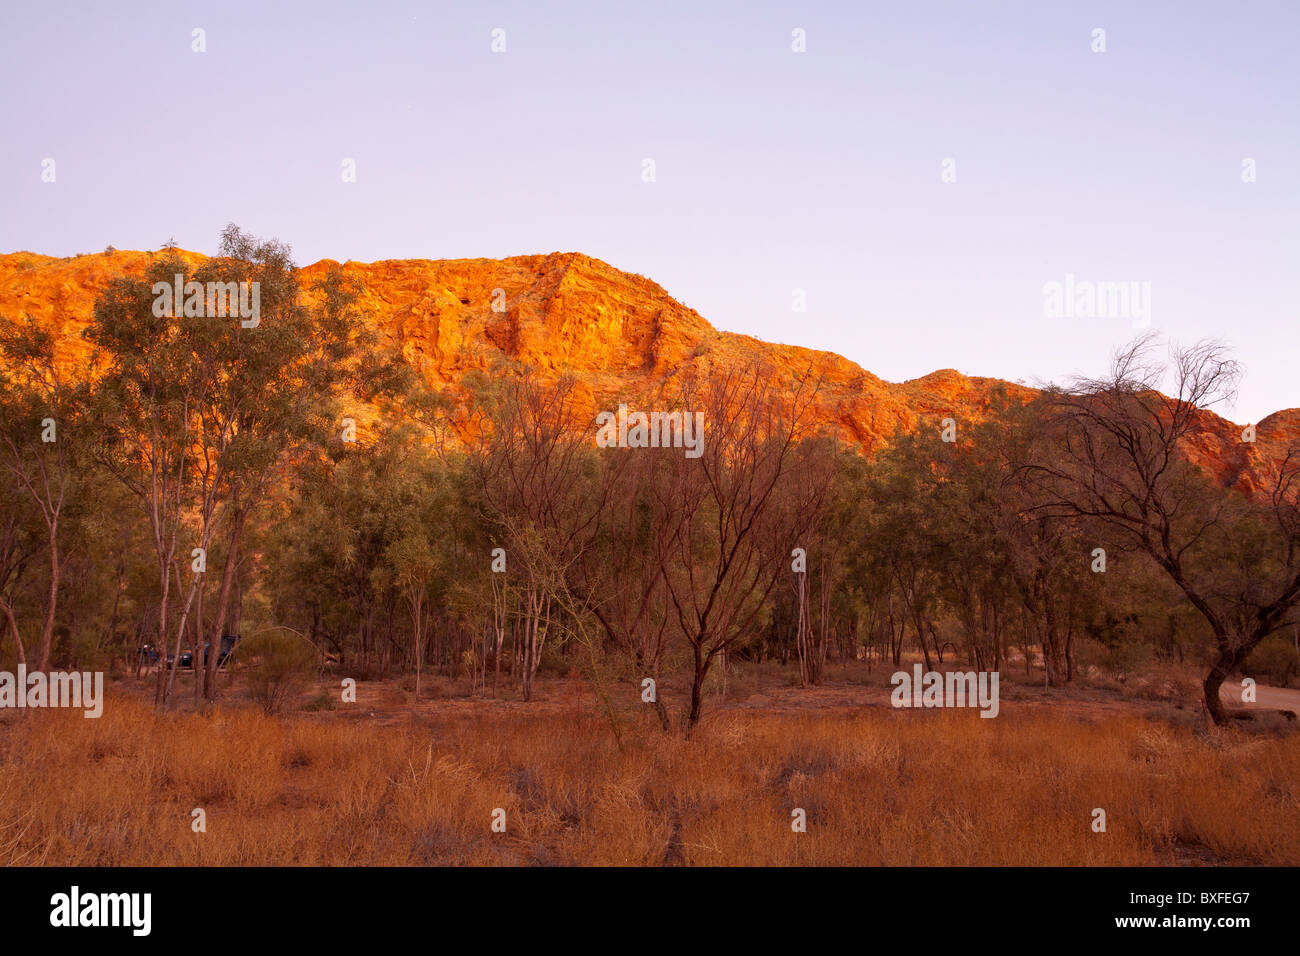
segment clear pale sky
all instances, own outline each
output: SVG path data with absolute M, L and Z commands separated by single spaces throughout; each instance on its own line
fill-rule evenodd
M 1242 423 L 1300 403 L 1300 2 L 1098 2 L 576 3 L 397 3 L 321 0 L 310 3 L 4 3 L 0 23 L 0 250 L 65 255 L 116 248 L 156 248 L 172 236 L 184 247 L 210 253 L 225 222 L 290 242 L 300 265 L 320 259 L 489 257 L 577 250 L 650 277 L 720 328 L 841 353 L 892 382 L 941 369 L 1030 381 L 1103 371 L 1110 351 L 1136 333 L 1127 318 L 1045 318 L 1043 283 L 1076 280 L 1150 282 L 1151 327 L 1184 342 L 1211 335 L 1229 341 L 1248 370 L 1237 407 L 1222 410 Z M 343 158 L 356 159 L 357 182 L 342 183 Z M 505 29 L 506 52 L 492 53 L 492 29 Z M 192 53 L 193 29 L 206 30 L 206 53 Z M 793 29 L 806 30 L 806 53 L 791 51 Z M 793 289 L 806 290 L 807 312 L 792 311 Z M 956 182 L 940 181 L 944 159 L 955 159 Z M 55 159 L 55 183 L 41 182 L 44 159 Z M 1105 29 L 1106 52 L 1093 53 L 1093 29 Z M 1242 182 L 1243 159 L 1255 160 L 1256 182 Z M 642 182 L 643 159 L 654 159 L 656 182 Z

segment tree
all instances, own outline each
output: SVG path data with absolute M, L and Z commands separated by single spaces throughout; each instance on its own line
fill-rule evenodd
M 337 426 L 339 401 L 347 391 L 365 396 L 384 383 L 393 361 L 378 354 L 374 332 L 354 307 L 360 292 L 336 267 L 314 285 L 315 306 L 301 301 L 297 273 L 287 246 L 275 240 L 259 241 L 230 225 L 223 232 L 219 254 L 195 273 L 199 282 L 254 283 L 260 290 L 260 314 L 256 326 L 223 317 L 211 317 L 184 325 L 189 347 L 213 385 L 197 409 L 196 443 L 203 459 L 214 464 L 202 485 L 223 513 L 224 560 L 210 634 L 211 647 L 218 648 L 226 627 L 246 526 L 293 461 L 328 442 Z M 218 653 L 207 656 L 206 695 L 213 699 Z
M 579 578 L 584 592 L 590 596 L 589 607 L 606 638 L 628 655 L 636 684 L 647 677 L 659 681 L 662 656 L 674 626 L 668 607 L 664 576 L 671 552 L 681 532 L 685 515 L 670 495 L 669 469 L 664 456 L 682 454 L 677 448 L 613 449 L 604 451 L 600 476 L 604 506 L 599 515 L 599 537 L 596 546 L 582 551 Z M 661 695 L 656 692 L 653 703 L 662 727 L 668 731 L 671 721 Z
M 871 559 L 861 571 L 888 582 L 886 621 L 890 632 L 891 655 L 895 667 L 901 663 L 901 649 L 909 623 L 928 671 L 933 660 L 927 634 L 932 616 L 937 610 L 948 556 L 935 524 L 933 493 L 935 465 L 950 455 L 949 446 L 935 434 L 920 431 L 896 436 L 893 444 L 873 463 L 866 494 L 874 506 L 866 513 L 865 548 Z
M 387 487 L 385 506 L 389 538 L 384 554 L 384 579 L 403 596 L 411 615 L 411 656 L 416 679 L 414 694 L 418 702 L 425 656 L 428 610 L 436 583 L 445 581 L 449 563 L 446 559 L 451 543 L 443 518 L 450 510 L 445 486 L 431 459 L 418 447 L 406 445 L 397 449 L 399 455 L 392 469 L 379 477 Z
M 556 603 L 555 586 L 568 586 L 577 555 L 593 545 L 603 507 L 602 484 L 596 480 L 597 462 L 593 440 L 594 424 L 579 408 L 575 380 L 567 376 L 548 384 L 526 369 L 522 374 L 505 378 L 483 397 L 486 403 L 484 419 L 478 426 L 479 440 L 469 459 L 485 521 L 504 545 L 510 564 L 522 572 L 521 601 L 522 628 L 520 684 L 525 700 L 530 700 Z M 557 556 L 565 574 L 556 575 Z
M 800 441 L 810 436 L 810 408 L 818 386 L 811 369 L 795 380 L 792 396 L 781 395 L 772 384 L 771 370 L 756 365 L 717 374 L 704 383 L 689 375 L 683 382 L 680 405 L 684 414 L 704 413 L 703 447 L 697 459 L 675 454 L 664 458 L 671 468 L 670 497 L 682 511 L 681 531 L 667 557 L 664 578 L 673 612 L 692 656 L 692 690 L 686 722 L 694 728 L 702 715 L 704 682 L 715 659 L 751 631 L 778 582 L 788 573 L 790 552 L 812 526 L 814 511 L 800 506 L 801 497 L 821 495 L 807 457 L 799 454 Z
M 54 336 L 39 327 L 29 316 L 21 323 L 0 317 L 0 355 L 6 367 L 0 373 L 0 454 L 18 489 L 36 505 L 44 524 L 50 576 L 37 653 L 37 671 L 48 671 L 64 560 L 61 522 L 74 480 L 76 448 L 74 436 L 84 408 L 84 388 L 65 381 L 56 359 Z M 8 602 L 3 605 L 16 643 L 22 645 Z
M 312 302 L 304 302 L 288 247 L 276 241 L 257 241 L 230 224 L 223 232 L 218 256 L 191 268 L 187 259 L 172 251 L 157 262 L 143 281 L 124 279 L 112 284 L 96 305 L 95 320 L 86 333 L 107 369 L 96 392 L 103 443 L 101 458 L 143 503 L 153 530 L 159 574 L 158 639 L 167 632 L 171 579 L 179 583 L 178 542 L 187 515 L 197 523 L 196 543 L 203 553 L 221 552 L 219 587 L 208 639 L 211 649 L 202 678 L 198 674 L 204 640 L 196 638 L 196 675 L 209 699 L 216 695 L 215 677 L 249 520 L 279 486 L 291 467 L 328 442 L 337 426 L 338 399 L 347 391 L 366 399 L 391 381 L 392 358 L 378 354 L 374 333 L 354 308 L 359 292 L 338 269 L 329 271 L 312 289 Z M 201 309 L 161 306 L 154 283 L 169 287 L 177 272 L 209 291 Z M 259 305 L 255 316 L 227 315 L 223 298 L 212 296 L 213 287 L 236 290 Z M 201 623 L 206 564 L 192 576 L 175 642 L 178 653 L 191 604 L 198 598 Z M 165 700 L 175 674 L 174 667 L 166 687 L 160 681 L 158 697 Z
M 1081 595 L 1096 579 L 1088 569 L 1089 550 L 1083 546 L 1077 520 L 1036 510 L 1033 489 L 1025 485 L 1022 464 L 1042 451 L 1037 447 L 1044 441 L 1039 404 L 1024 404 L 1004 395 L 998 398 L 989 419 L 967 429 L 969 444 L 955 446 L 956 454 L 944 526 L 957 528 L 957 539 L 951 542 L 950 577 L 965 582 L 961 592 L 970 595 L 970 601 L 954 601 L 971 631 L 981 634 L 977 659 L 991 660 L 995 670 L 1002 664 L 1002 623 L 1010 617 L 1009 603 L 1018 597 L 1041 649 L 1047 686 L 1062 686 L 1073 679 L 1075 626 Z
M 12 638 L 16 664 L 26 664 L 25 649 L 17 622 L 18 595 L 26 572 L 42 547 L 41 519 L 37 515 L 36 506 L 10 469 L 4 467 L 0 472 L 0 499 L 7 503 L 0 515 L 0 614 L 4 615 L 5 632 Z
M 175 565 L 192 483 L 195 408 L 206 398 L 210 380 L 185 342 L 185 318 L 181 309 L 155 310 L 154 282 L 171 283 L 175 274 L 186 272 L 187 263 L 171 253 L 154 263 L 144 279 L 122 278 L 112 282 L 95 303 L 94 318 L 82 335 L 95 347 L 95 362 L 105 369 L 92 394 L 91 414 L 97 439 L 95 457 L 132 494 L 144 512 L 150 529 L 158 578 L 156 637 L 160 651 L 165 651 Z M 181 635 L 177 634 L 177 651 L 170 676 L 160 666 L 154 702 L 165 704 L 174 676 Z
M 1116 544 L 1147 554 L 1180 589 L 1212 630 L 1217 654 L 1203 683 L 1206 709 L 1218 725 L 1229 719 L 1220 697 L 1220 686 L 1261 640 L 1291 624 L 1300 594 L 1300 453 L 1294 449 L 1275 468 L 1265 500 L 1252 500 L 1237 491 L 1218 488 L 1187 456 L 1188 445 L 1205 425 L 1205 410 L 1233 398 L 1242 371 L 1220 343 L 1205 341 L 1190 347 L 1171 347 L 1168 364 L 1154 357 L 1155 338 L 1148 334 L 1118 353 L 1106 378 L 1080 381 L 1047 393 L 1051 446 L 1026 468 L 1026 476 L 1041 497 L 1040 511 L 1092 520 L 1115 535 Z M 1172 395 L 1161 394 L 1159 387 L 1172 371 Z
M 807 538 L 801 542 L 804 554 L 793 575 L 797 613 L 796 642 L 800 667 L 801 684 L 805 687 L 822 683 L 834 612 L 832 598 L 843 578 L 844 566 L 837 540 L 845 519 L 852 514 L 849 486 L 842 480 L 835 445 L 830 439 L 806 442 L 799 450 L 806 474 L 802 488 L 795 487 L 791 490 L 808 522 Z M 815 608 L 811 599 L 814 589 L 817 595 Z

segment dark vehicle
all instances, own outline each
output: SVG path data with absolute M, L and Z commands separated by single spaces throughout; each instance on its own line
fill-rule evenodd
M 239 639 L 239 635 L 232 635 L 226 634 L 221 637 L 221 647 L 217 663 L 219 667 L 225 665 L 229 656 L 232 652 Z M 179 668 L 192 668 L 194 655 L 191 649 L 181 652 L 178 665 Z M 204 646 L 204 664 L 206 665 L 210 648 L 210 642 L 206 642 Z M 175 655 L 168 657 L 168 666 L 170 666 Z

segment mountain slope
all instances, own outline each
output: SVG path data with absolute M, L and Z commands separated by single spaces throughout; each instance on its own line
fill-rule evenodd
M 503 356 L 526 363 L 545 373 L 573 372 L 596 407 L 607 407 L 619 397 L 649 394 L 691 365 L 706 371 L 729 368 L 757 359 L 772 367 L 774 382 L 786 389 L 810 366 L 823 380 L 814 411 L 819 424 L 869 453 L 898 431 L 951 415 L 959 421 L 982 418 L 999 391 L 1027 398 L 1034 390 L 995 379 L 969 377 L 949 368 L 903 383 L 888 383 L 841 356 L 720 331 L 653 282 L 576 252 L 501 259 L 393 260 L 342 265 L 365 288 L 360 309 L 433 387 L 454 391 L 471 371 L 489 372 Z M 16 318 L 27 313 L 58 334 L 62 364 L 74 376 L 87 366 L 89 350 L 79 334 L 91 317 L 96 296 L 116 275 L 141 275 L 158 253 L 116 251 L 61 259 L 29 253 L 0 254 L 0 314 Z M 1263 480 L 1262 463 L 1276 460 L 1290 446 L 1300 444 L 1300 408 L 1277 412 L 1258 424 L 1256 444 L 1241 442 L 1241 427 L 1209 414 L 1190 452 L 1222 482 L 1257 493 Z M 304 290 L 337 262 L 324 260 L 301 269 Z M 187 263 L 203 261 L 199 254 L 181 252 Z

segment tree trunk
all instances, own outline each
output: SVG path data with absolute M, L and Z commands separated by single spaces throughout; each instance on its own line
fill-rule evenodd
M 1230 712 L 1224 707 L 1219 689 L 1231 674 L 1248 656 L 1264 637 L 1266 628 L 1261 628 L 1244 641 L 1239 647 L 1230 648 L 1226 640 L 1222 640 L 1219 645 L 1219 656 L 1203 683 L 1207 710 L 1216 724 L 1222 726 L 1230 721 Z
M 923 654 L 925 669 L 928 672 L 932 670 L 932 662 L 928 643 L 926 640 L 919 610 L 915 604 L 913 604 L 913 612 L 914 626 L 919 646 Z
M 214 652 L 208 655 L 208 659 L 205 665 L 206 670 L 205 691 L 208 700 L 216 700 L 216 674 L 219 651 L 229 609 L 231 593 L 237 568 L 239 546 L 242 535 L 244 516 L 243 511 L 236 511 L 228 539 L 228 547 L 216 612 L 210 641 Z
M 703 700 L 703 687 L 708 665 L 708 659 L 702 654 L 702 643 L 695 643 L 694 648 L 694 669 L 692 685 L 690 708 L 688 714 L 688 729 L 694 729 L 698 723 L 701 715 Z M 699 640 L 703 642 L 703 636 Z
M 170 555 L 167 555 L 161 564 L 160 602 L 158 612 L 157 632 L 155 637 L 157 662 L 156 671 L 155 706 L 162 706 L 165 697 L 166 645 L 166 632 L 170 590 Z
M 1203 687 L 1207 710 L 1216 725 L 1223 726 L 1230 721 L 1227 709 L 1223 705 L 1220 690 L 1222 685 L 1239 662 L 1239 658 L 1236 652 L 1221 650 L 1219 656 L 1203 683 Z
M 415 678 L 414 697 L 415 702 L 418 706 L 420 696 L 421 686 L 422 667 L 424 654 L 422 627 L 422 591 L 416 591 L 411 598 L 414 629 Z
M 195 649 L 192 659 L 194 678 L 194 698 L 196 705 L 203 696 L 204 676 L 206 672 L 206 662 L 200 663 L 203 658 L 204 629 L 203 622 L 203 588 L 201 583 L 196 594 L 195 612 L 193 629 Z
M 8 621 L 15 648 L 17 664 L 25 664 L 25 653 L 13 613 L 10 605 L 6 602 L 0 601 L 0 611 L 3 611 Z
M 800 671 L 801 686 L 806 687 L 814 682 L 812 673 L 813 667 L 810 643 L 810 630 L 808 618 L 808 602 L 806 573 L 796 573 L 797 625 L 796 639 Z
M 39 658 L 38 671 L 48 672 L 61 571 L 57 537 L 58 519 L 56 515 L 49 527 L 49 546 L 51 565 L 51 575 L 47 606 L 42 629 Z
M 1063 686 L 1069 679 L 1064 645 L 1061 637 L 1058 617 L 1054 598 L 1044 589 L 1042 599 L 1045 623 L 1043 642 L 1043 651 L 1047 686 L 1052 687 Z
M 169 673 L 167 685 L 164 697 L 164 702 L 169 701 L 173 695 L 175 678 L 179 665 L 179 660 L 181 655 L 182 639 L 185 633 L 190 610 L 200 582 L 203 575 L 196 574 L 182 610 L 176 638 L 174 655 L 171 665 L 168 669 Z M 192 658 L 192 667 L 197 668 L 199 664 L 196 658 Z M 179 587 L 180 581 L 180 573 L 177 567 L 176 574 Z

